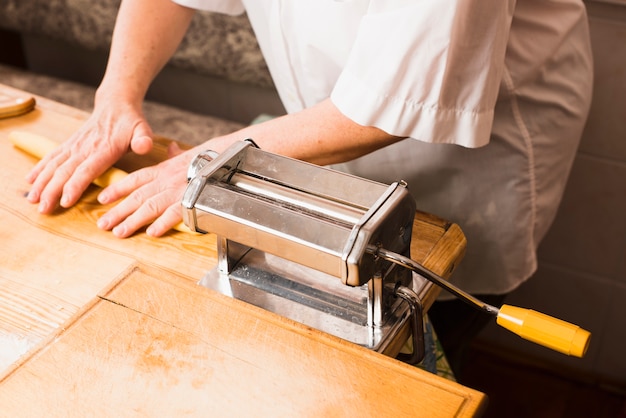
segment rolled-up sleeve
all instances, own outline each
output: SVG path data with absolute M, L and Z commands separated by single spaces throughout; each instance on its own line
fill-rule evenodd
M 361 20 L 357 35 L 346 64 L 337 81 L 330 98 L 342 113 L 361 125 L 377 127 L 391 134 L 436 143 L 452 143 L 468 147 L 479 147 L 488 143 L 492 125 L 495 105 L 504 68 L 504 60 L 515 0 L 467 0 L 407 1 L 380 0 L 371 2 L 368 12 Z

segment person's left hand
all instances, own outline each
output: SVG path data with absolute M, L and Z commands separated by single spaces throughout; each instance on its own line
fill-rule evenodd
M 170 158 L 156 165 L 138 170 L 130 174 L 122 180 L 104 189 L 98 196 L 98 201 L 102 204 L 111 203 L 123 198 L 123 200 L 103 215 L 97 222 L 98 227 L 105 230 L 112 230 L 113 234 L 120 238 L 128 237 L 142 227 L 152 223 L 146 230 L 147 234 L 154 237 L 161 236 L 182 220 L 180 202 L 187 184 L 187 170 L 190 163 L 198 151 L 193 149 L 184 152 L 173 142 L 168 149 Z

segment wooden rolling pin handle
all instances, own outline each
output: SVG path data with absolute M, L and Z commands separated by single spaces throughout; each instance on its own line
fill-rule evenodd
M 31 111 L 35 108 L 36 102 L 35 97 L 30 97 L 12 98 L 4 99 L 0 96 L 0 119 L 13 117 L 20 116 L 27 113 Z

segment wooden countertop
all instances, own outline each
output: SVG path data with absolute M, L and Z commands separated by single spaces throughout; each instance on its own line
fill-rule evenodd
M 482 411 L 486 399 L 481 393 L 377 353 L 195 285 L 205 272 L 215 266 L 215 236 L 174 232 L 154 240 L 141 232 L 123 241 L 97 228 L 94 221 L 107 209 L 96 202 L 97 188 L 90 188 L 76 207 L 44 217 L 24 197 L 29 187 L 23 178 L 36 160 L 13 147 L 6 137 L 14 130 L 31 132 L 61 142 L 79 127 L 87 114 L 38 96 L 36 109 L 22 116 L 0 120 L 0 180 L 4 197 L 0 205 L 0 221 L 5 227 L 0 230 L 0 348 L 0 405 L 8 416 L 268 416 L 472 416 Z M 413 258 L 444 277 L 449 275 L 464 253 L 465 240 L 458 226 L 419 212 L 414 229 Z M 126 170 L 164 158 L 166 141 L 159 141 L 150 157 L 123 160 L 118 166 Z M 0 84 L 0 94 L 17 97 L 25 93 Z M 10 365 L 2 363 L 2 354 L 9 357 Z M 17 358 L 23 348 L 29 350 Z

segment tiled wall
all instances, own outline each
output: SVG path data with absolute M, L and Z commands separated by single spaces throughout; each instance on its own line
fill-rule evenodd
M 524 341 L 494 324 L 490 325 L 481 336 L 481 342 L 493 343 L 514 353 L 548 362 L 552 366 L 606 383 L 626 392 L 626 1 L 614 0 L 610 2 L 590 0 L 586 2 L 589 13 L 595 63 L 595 88 L 591 112 L 559 213 L 548 235 L 542 243 L 539 251 L 540 265 L 535 276 L 512 294 L 506 303 L 531 308 L 575 323 L 592 332 L 591 345 L 584 359 L 571 358 Z

